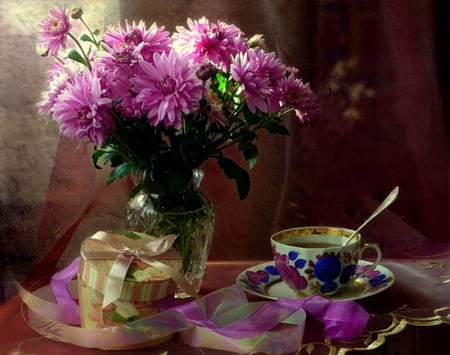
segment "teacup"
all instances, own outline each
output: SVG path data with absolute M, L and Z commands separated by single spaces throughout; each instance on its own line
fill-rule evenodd
M 363 243 L 359 232 L 346 246 L 342 245 L 354 231 L 346 228 L 322 226 L 309 226 L 282 230 L 272 235 L 271 240 L 272 251 L 276 267 L 283 281 L 300 297 L 318 294 L 325 295 L 331 295 L 342 291 L 349 282 L 357 277 L 361 277 L 374 270 L 381 260 L 382 253 L 378 245 L 374 243 Z M 376 260 L 361 273 L 355 275 L 356 267 L 364 252 L 370 248 L 374 249 L 376 253 Z

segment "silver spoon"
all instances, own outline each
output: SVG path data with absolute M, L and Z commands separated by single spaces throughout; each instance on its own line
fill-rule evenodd
M 393 202 L 394 202 L 398 195 L 399 190 L 398 186 L 393 189 L 385 199 L 371 215 L 350 235 L 344 243 L 344 246 L 348 244 L 357 234 L 360 230 L 374 218 L 384 210 Z

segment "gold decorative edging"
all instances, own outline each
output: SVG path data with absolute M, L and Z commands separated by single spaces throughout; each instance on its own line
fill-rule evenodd
M 397 320 L 406 320 L 408 324 L 415 326 L 434 326 L 442 324 L 450 324 L 450 306 L 446 306 L 431 310 L 425 310 L 417 309 L 413 308 L 403 307 L 391 313 Z M 421 317 L 417 315 L 421 313 Z
M 305 354 L 311 355 L 318 354 L 339 355 L 346 354 L 353 351 L 370 351 L 375 350 L 385 344 L 387 337 L 401 333 L 408 325 L 422 327 L 426 327 L 435 326 L 443 324 L 450 324 L 450 305 L 432 310 L 418 309 L 403 307 L 388 314 L 372 314 L 371 318 L 380 318 L 384 317 L 388 319 L 389 325 L 381 329 L 367 330 L 362 337 L 351 342 L 336 342 L 326 339 L 322 342 L 313 342 L 302 345 L 297 352 L 298 355 Z M 370 327 L 370 320 L 368 326 Z M 420 316 L 417 314 L 423 314 Z
M 302 347 L 298 350 L 296 354 L 309 354 L 307 355 L 322 354 L 337 355 L 346 354 L 352 351 L 367 351 L 374 350 L 382 346 L 386 342 L 386 337 L 397 334 L 403 331 L 409 323 L 405 319 L 397 320 L 393 315 L 388 315 L 391 319 L 390 324 L 385 328 L 377 330 L 369 330 L 364 333 L 363 336 L 350 342 L 333 342 L 327 338 L 324 342 L 314 342 L 302 345 Z M 378 317 L 375 315 L 370 315 L 373 317 Z

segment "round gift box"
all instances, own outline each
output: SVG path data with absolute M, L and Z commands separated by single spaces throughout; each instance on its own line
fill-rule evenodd
M 88 258 L 89 253 L 109 252 L 106 248 L 102 249 L 97 243 L 92 242 L 92 238 L 88 238 L 82 244 L 81 249 L 80 266 L 78 279 L 81 326 L 87 328 L 100 328 L 124 323 L 128 321 L 145 318 L 158 312 L 153 302 L 174 294 L 176 289 L 176 283 L 169 275 L 137 259 L 133 260 L 130 268 L 141 270 L 145 268 L 146 279 L 140 282 L 130 279 L 128 272 L 123 284 L 119 300 L 102 308 L 103 299 L 106 291 L 107 278 L 116 258 L 100 259 Z M 156 238 L 143 234 L 133 232 L 134 238 L 130 238 L 125 235 L 115 234 L 112 236 L 133 250 L 139 250 L 143 245 Z M 159 261 L 177 270 L 181 270 L 181 259 L 179 254 L 171 247 L 169 250 L 154 258 Z M 130 318 L 124 317 L 123 313 L 129 313 Z M 122 311 L 119 315 L 117 310 L 120 306 Z

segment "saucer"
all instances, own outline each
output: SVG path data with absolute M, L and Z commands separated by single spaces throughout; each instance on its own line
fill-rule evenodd
M 275 300 L 282 298 L 299 298 L 292 289 L 291 290 L 280 277 L 273 261 L 250 267 L 239 274 L 236 279 L 237 284 L 245 291 L 251 294 L 268 299 Z M 363 277 L 357 277 L 351 285 L 348 285 L 340 292 L 326 297 L 333 300 L 356 300 L 372 296 L 385 290 L 394 284 L 395 276 L 388 268 L 378 264 L 375 269 L 371 271 Z M 369 267 L 372 263 L 368 261 L 360 260 L 356 269 L 357 274 L 363 272 L 365 268 Z

